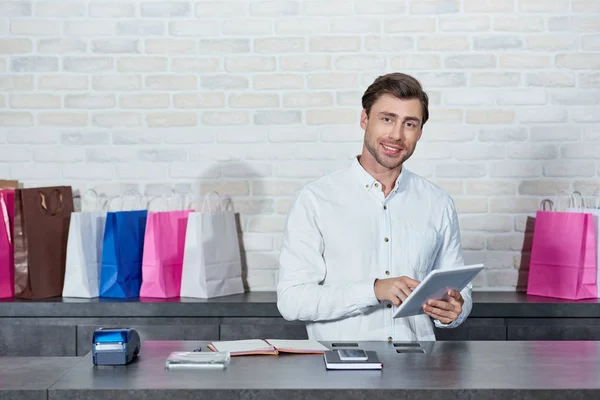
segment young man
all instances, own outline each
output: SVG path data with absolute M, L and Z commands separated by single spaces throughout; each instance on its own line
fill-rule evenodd
M 454 328 L 468 317 L 472 306 L 470 285 L 461 292 L 449 291 L 449 301 L 431 301 L 424 309 L 427 315 L 394 319 L 392 305 L 398 306 L 431 270 L 463 265 L 458 222 L 454 204 L 450 197 L 438 187 L 407 170 L 402 164 L 413 154 L 428 116 L 428 97 L 417 80 L 405 74 L 393 73 L 376 79 L 362 96 L 361 126 L 365 131 L 362 153 L 348 167 L 325 176 L 305 186 L 298 195 L 289 213 L 282 244 L 278 287 L 278 308 L 284 319 L 306 321 L 309 338 L 319 340 L 359 340 L 420 341 L 435 340 L 433 326 Z

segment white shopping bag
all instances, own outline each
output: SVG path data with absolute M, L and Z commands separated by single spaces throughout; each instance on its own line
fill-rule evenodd
M 103 240 L 107 211 L 82 211 L 87 209 L 106 208 L 107 202 L 99 202 L 96 196 L 94 205 L 88 207 L 85 203 L 86 199 L 82 198 L 82 210 L 71 214 L 67 245 L 65 275 L 62 296 L 67 297 L 90 298 L 99 297 L 99 282 Z
M 225 209 L 223 200 L 219 199 L 219 207 L 214 211 L 210 209 L 205 212 L 206 205 L 210 195 L 205 198 L 201 212 L 191 212 L 188 217 L 182 270 L 181 297 L 208 298 L 243 293 L 244 289 L 242 279 L 241 259 L 234 211 L 230 209 Z

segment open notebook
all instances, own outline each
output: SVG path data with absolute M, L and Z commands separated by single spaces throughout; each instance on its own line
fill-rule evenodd
M 314 340 L 297 340 L 261 339 L 250 339 L 248 340 L 220 341 L 211 342 L 207 347 L 213 351 L 224 352 L 229 352 L 231 356 L 258 354 L 276 355 L 280 352 L 285 353 L 321 354 L 330 349 Z

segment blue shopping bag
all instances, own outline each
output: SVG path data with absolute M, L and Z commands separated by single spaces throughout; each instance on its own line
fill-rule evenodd
M 144 238 L 148 210 L 137 210 L 135 211 L 128 211 L 108 212 L 103 241 L 103 248 L 100 278 L 100 297 L 121 298 L 130 298 L 139 296 L 142 280 L 142 262 Z

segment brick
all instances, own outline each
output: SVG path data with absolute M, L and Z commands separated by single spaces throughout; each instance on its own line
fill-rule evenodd
M 515 118 L 515 112 L 511 110 L 493 109 L 471 109 L 467 110 L 466 119 L 467 124 L 503 124 L 512 123 Z
M 146 115 L 147 122 L 149 127 L 192 126 L 197 126 L 197 117 L 195 113 L 183 112 L 158 112 L 156 113 L 151 113 Z
M 226 75 L 215 75 L 211 76 L 205 76 L 201 79 L 200 83 L 200 87 L 204 89 L 216 90 L 223 89 L 244 89 L 248 88 L 249 84 L 248 79 L 242 76 Z
M 247 39 L 200 39 L 198 50 L 200 54 L 217 54 L 240 53 L 246 53 L 250 51 L 250 41 Z
M 573 35 L 566 35 L 562 34 L 558 35 L 554 34 L 547 34 L 543 35 L 534 35 L 526 37 L 526 48 L 533 50 L 555 51 L 562 50 L 568 50 L 579 47 L 580 37 Z
M 531 123 L 559 122 L 563 122 L 567 120 L 567 114 L 565 109 L 563 108 L 549 106 L 547 107 L 526 108 L 522 107 L 516 111 L 516 121 L 520 122 Z
M 305 182 L 296 180 L 263 180 L 261 181 L 252 181 L 252 194 L 255 196 L 294 196 L 294 194 L 304 186 Z
M 58 141 L 58 136 L 57 132 L 42 132 L 38 129 L 33 130 L 20 128 L 14 128 L 16 129 L 7 130 L 7 143 L 14 144 L 37 145 L 41 145 L 56 144 Z
M 70 72 L 87 73 L 111 71 L 114 70 L 114 61 L 112 58 L 102 57 L 78 58 L 80 57 L 66 57 L 63 61 L 63 70 Z
M 320 1 L 310 1 L 306 0 L 301 2 L 302 7 L 301 10 L 303 15 L 314 16 L 328 16 L 332 17 L 339 16 L 351 15 L 353 11 L 353 1 L 336 0 Z M 357 3 L 356 10 L 358 11 L 359 6 Z
M 255 125 L 276 125 L 297 124 L 301 123 L 302 119 L 302 115 L 300 111 L 289 111 L 270 110 L 266 111 L 259 111 L 255 113 L 254 120 Z
M 301 53 L 305 51 L 306 47 L 306 40 L 303 38 L 263 38 L 259 39 L 255 39 L 253 47 L 254 52 L 259 53 Z
M 44 109 L 61 108 L 61 100 L 60 96 L 48 94 L 13 94 L 10 98 L 10 104 L 11 108 L 20 109 L 18 108 L 35 109 Z
M 140 8 L 142 17 L 162 18 L 185 17 L 191 16 L 190 4 L 187 2 L 179 2 L 171 1 L 169 2 L 155 2 L 141 3 Z
M 333 106 L 333 97 L 331 93 L 325 92 L 297 93 L 291 92 L 293 93 L 285 93 L 283 96 L 283 107 L 290 108 L 301 108 L 322 107 Z
M 81 53 L 87 51 L 87 46 L 86 42 L 81 40 L 68 38 L 64 38 L 60 39 L 54 39 L 40 40 L 38 44 L 37 49 L 39 53 Z
M 99 76 L 94 76 L 92 81 L 92 85 L 93 89 L 98 91 L 129 90 L 137 90 L 142 88 L 142 81 L 141 76 L 131 75 L 103 75 Z
M 276 61 L 275 57 L 251 56 L 240 56 L 238 57 L 227 57 L 225 61 L 225 70 L 231 72 L 264 72 L 275 71 L 276 67 Z
M 463 111 L 460 109 L 438 109 L 440 108 L 434 110 L 431 115 L 429 120 L 432 124 L 443 123 L 461 123 L 463 120 Z
M 250 164 L 245 162 L 234 162 L 232 163 L 225 163 L 221 165 L 221 169 L 223 177 L 230 178 L 260 178 L 266 176 L 271 176 L 273 167 L 270 163 L 257 163 L 255 162 Z
M 507 235 L 497 235 L 491 236 L 487 238 L 487 249 L 494 251 L 520 251 L 524 248 L 531 248 L 531 237 L 526 238 L 521 234 L 511 234 Z
M 557 54 L 555 58 L 555 62 L 556 66 L 560 68 L 581 69 L 600 69 L 600 54 L 582 53 L 571 53 L 567 54 Z
M 363 92 L 357 91 L 337 91 L 337 104 L 344 106 L 353 106 L 362 107 L 361 100 Z M 323 104 L 326 105 L 328 104 Z
M 569 33 L 580 32 L 597 32 L 600 27 L 600 20 L 595 16 L 580 16 L 573 15 L 569 16 L 553 17 L 548 17 L 548 31 L 568 31 Z
M 22 57 L 12 57 L 11 62 L 11 72 L 31 72 L 35 73 L 52 72 L 58 71 L 58 59 L 55 57 L 26 56 Z
M 577 180 L 573 182 L 573 191 L 577 191 L 581 193 L 585 196 L 598 196 L 597 188 L 599 183 L 597 179 L 592 178 L 592 180 Z M 595 201 L 589 204 L 597 205 Z
M 542 169 L 539 161 L 522 161 L 514 160 L 509 162 L 493 162 L 490 166 L 490 177 L 495 178 L 533 178 L 538 177 L 542 174 Z
M 60 143 L 63 145 L 81 146 L 85 146 L 108 145 L 110 142 L 110 137 L 108 132 L 98 131 L 96 132 L 92 131 L 90 132 L 87 131 L 83 132 L 69 132 L 61 133 L 60 138 Z
M 365 44 L 365 48 L 367 51 L 382 52 L 397 52 L 414 49 L 414 40 L 412 37 L 396 36 L 387 36 L 383 37 L 379 36 L 368 36 L 364 38 Z
M 360 33 L 364 34 L 373 33 L 380 33 L 381 29 L 381 21 L 377 19 L 365 19 L 361 17 L 359 18 L 336 18 L 331 20 L 331 27 L 330 31 L 333 33 L 342 33 L 346 34 L 355 33 Z M 301 31 L 296 33 L 307 34 L 327 33 L 328 27 L 325 20 L 316 20 L 321 24 L 317 26 L 314 26 L 315 30 L 311 31 Z M 398 5 L 395 2 L 389 4 Z M 316 21 L 313 25 L 317 25 Z
M 493 18 L 493 30 L 501 32 L 526 32 L 545 31 L 545 21 L 543 17 L 535 16 L 503 16 L 499 15 Z
M 279 57 L 280 62 L 279 64 L 282 71 L 304 71 L 327 70 L 331 69 L 332 61 L 331 56 L 325 55 L 304 55 L 300 56 L 289 55 Z
M 169 22 L 169 32 L 171 36 L 188 37 L 203 37 L 218 36 L 221 32 L 221 25 L 219 21 L 215 20 L 177 20 Z
M 468 13 L 499 13 L 510 12 L 515 11 L 514 1 L 510 0 L 464 0 L 464 11 Z
M 273 33 L 273 22 L 269 20 L 245 19 L 236 19 L 234 20 L 227 20 L 223 22 L 222 29 L 222 33 L 226 35 L 240 35 L 248 37 L 248 36 L 261 35 L 269 35 Z
M 211 108 L 223 108 L 225 105 L 225 95 L 222 93 L 213 93 L 209 92 L 205 93 L 193 92 L 195 93 L 178 93 L 173 96 L 173 103 L 175 108 L 188 109 Z
M 516 182 L 512 181 L 502 180 L 488 180 L 486 181 L 467 181 L 466 186 L 466 193 L 470 195 L 492 196 L 501 195 L 517 195 L 517 187 Z
M 570 10 L 570 0 L 548 0 L 541 2 L 537 0 L 519 0 L 519 11 L 529 13 L 568 13 Z
M 293 199 L 278 199 L 275 204 L 276 212 L 279 214 L 283 214 L 287 215 L 289 212 L 292 206 Z M 281 246 L 282 245 L 278 244 L 275 248 L 280 250 Z
M 114 18 L 133 17 L 135 13 L 134 5 L 125 3 L 107 3 L 103 1 L 98 2 L 90 3 L 88 11 L 90 17 L 97 18 Z
M 199 18 L 225 18 L 240 17 L 248 15 L 248 8 L 246 2 L 238 1 L 214 1 L 212 2 L 200 2 L 195 4 L 195 15 Z
M 589 107 L 584 107 L 570 108 L 569 111 L 570 116 L 570 120 L 576 122 L 590 123 L 595 122 L 600 122 L 600 115 L 598 112 L 599 107 L 595 106 L 587 106 Z
M 471 144 L 462 144 L 452 147 L 452 155 L 455 160 L 483 160 L 504 159 L 507 152 L 504 145 L 475 143 Z M 447 145 L 441 144 L 446 148 L 447 148 Z
M 172 58 L 171 69 L 174 72 L 192 72 L 196 73 L 209 72 L 216 72 L 221 70 L 221 61 L 217 58 Z
M 62 166 L 62 172 L 63 178 L 70 179 L 100 180 L 108 180 L 113 179 L 114 173 L 112 165 L 103 163 L 101 164 L 91 164 L 87 163 L 82 165 L 66 165 Z
M 565 72 L 550 71 L 548 72 L 543 72 L 529 73 L 525 75 L 525 78 L 528 86 L 547 87 L 571 87 L 575 86 L 575 75 L 571 73 Z
M 483 250 L 485 247 L 485 237 L 475 234 L 461 234 L 461 248 L 464 250 Z
M 592 13 L 600 13 L 600 4 L 594 0 L 572 0 L 571 8 L 573 12 Z
M 436 50 L 468 50 L 470 46 L 468 37 L 464 36 L 449 36 L 445 36 L 443 40 L 440 40 L 439 36 L 422 36 L 418 38 L 418 49 L 421 50 L 431 51 Z
M 198 87 L 196 75 L 153 75 L 146 77 L 145 88 L 155 90 L 192 90 Z
M 145 49 L 146 53 L 151 54 L 196 54 L 196 43 L 194 40 L 174 39 L 148 39 L 145 43 Z
M 166 93 L 143 93 L 141 94 L 133 94 L 121 95 L 119 101 L 120 107 L 124 109 L 145 109 L 168 108 L 170 105 L 170 95 Z
M 28 162 L 32 160 L 31 151 L 24 146 L 8 146 L 4 145 L 0 151 L 0 162 L 4 163 L 6 162 L 10 163 L 19 162 Z
M 172 162 L 184 160 L 186 159 L 186 153 L 185 149 L 151 149 L 149 150 L 142 150 L 138 152 L 138 157 L 140 161 L 145 162 Z
M 478 131 L 478 137 L 479 141 L 484 142 L 506 142 L 517 141 L 521 142 L 527 140 L 528 136 L 526 127 L 503 127 L 499 128 L 484 128 Z
M 556 159 L 558 156 L 558 149 L 556 145 L 534 144 L 527 143 L 527 144 L 520 143 L 516 144 L 509 144 L 507 150 L 508 158 L 515 159 L 543 160 L 548 159 Z
M 164 21 L 156 20 L 126 20 L 124 21 L 119 21 L 116 26 L 116 34 L 124 36 L 134 36 L 138 37 L 145 36 L 160 36 L 164 35 L 166 30 Z
M 465 73 L 445 72 L 425 72 L 414 75 L 421 83 L 424 87 L 429 89 L 433 88 L 452 87 L 457 87 L 466 86 L 467 79 Z
M 86 126 L 88 123 L 88 117 L 87 112 L 58 112 L 54 113 L 42 113 L 38 114 L 38 123 L 43 126 L 64 126 L 68 127 L 77 126 Z
M 458 69 L 471 69 L 496 68 L 496 56 L 489 54 L 468 54 L 464 55 L 446 56 L 444 63 L 445 67 L 449 68 Z
M 65 36 L 87 37 L 98 36 L 112 36 L 115 32 L 115 23 L 101 20 L 96 21 L 92 20 L 85 21 L 75 21 L 65 22 L 64 27 Z
M 579 127 L 572 125 L 549 125 L 545 126 L 530 126 L 530 134 L 529 141 L 540 141 L 544 142 L 549 141 L 575 141 L 580 139 L 581 135 Z
M 510 216 L 486 214 L 488 215 L 469 215 L 459 216 L 459 223 L 462 231 L 499 232 L 508 232 L 512 230 L 512 219 Z
M 37 17 L 64 18 L 81 17 L 85 16 L 85 4 L 79 2 L 51 1 L 42 1 L 44 2 L 37 1 L 35 8 L 35 14 Z
M 505 87 L 518 86 L 520 82 L 521 78 L 521 74 L 513 72 L 473 72 L 471 75 L 471 86 L 478 87 Z
M 210 112 L 204 112 L 202 116 L 202 123 L 209 125 L 245 125 L 249 124 L 249 116 L 247 111 L 212 111 Z
M 9 21 L 7 20 L 4 20 L 0 21 L 0 35 L 4 36 L 8 36 L 9 30 Z
M 457 13 L 460 8 L 459 1 L 455 0 L 423 0 L 416 2 L 411 2 L 410 11 L 411 14 L 436 14 Z
M 168 177 L 167 170 L 164 165 L 160 164 L 146 163 L 127 163 L 127 164 L 115 166 L 115 176 L 120 179 L 125 180 L 136 180 L 141 181 L 148 180 L 152 181 L 161 180 L 167 180 Z M 172 207 L 179 207 L 179 201 L 169 199 L 168 205 Z
M 441 178 L 481 178 L 487 174 L 487 169 L 484 164 L 472 163 L 449 163 L 439 163 L 435 165 L 436 177 Z
M 488 202 L 486 198 L 474 197 L 455 197 L 454 201 L 457 213 L 462 214 L 467 214 L 488 213 Z
M 424 134 L 427 141 L 436 142 L 466 142 L 474 140 L 476 136 L 476 131 L 475 127 L 466 125 L 462 124 L 427 124 L 428 126 L 424 128 Z
M 61 36 L 61 22 L 53 20 L 20 19 L 10 20 L 10 30 L 13 35 L 40 36 L 44 37 L 53 36 Z
M 582 50 L 587 51 L 596 51 L 600 50 L 600 35 L 586 35 L 581 38 L 581 46 Z
M 310 17 L 312 18 L 300 18 L 286 19 L 275 21 L 275 31 L 277 34 L 290 35 L 311 35 L 329 32 L 329 21 L 324 18 L 322 19 Z M 343 19 L 339 20 L 337 19 L 334 21 L 345 21 L 348 19 Z
M 568 161 L 555 161 L 549 162 L 544 165 L 544 175 L 548 177 L 577 177 L 577 178 L 594 176 L 596 171 L 595 165 L 593 161 L 574 161 L 570 160 Z
M 540 89 L 510 89 L 510 90 L 497 91 L 497 101 L 499 105 L 542 105 L 547 104 L 547 91 Z
M 343 70 L 375 70 L 380 71 L 384 69 L 386 64 L 386 60 L 384 57 L 376 56 L 354 55 L 350 55 L 346 56 L 340 56 L 335 58 L 334 64 L 336 69 Z
M 114 145 L 133 145 L 158 144 L 162 143 L 162 132 L 159 130 L 146 130 L 142 131 L 136 130 L 127 130 L 123 131 L 112 132 L 112 141 Z
M 121 57 L 118 61 L 118 68 L 117 66 L 119 72 L 163 72 L 167 70 L 168 66 L 168 59 L 163 57 Z
M 414 55 L 403 55 L 390 58 L 390 64 L 393 70 L 394 69 L 400 70 L 405 69 L 411 70 L 420 69 L 436 69 L 441 67 L 441 60 L 439 55 L 433 54 L 416 54 Z
M 306 114 L 307 124 L 312 125 L 330 125 L 349 124 L 358 122 L 359 117 L 359 113 L 357 109 L 341 109 L 321 109 L 307 110 Z
M 0 15 L 6 18 L 15 17 L 27 17 L 32 15 L 32 6 L 31 2 L 25 1 L 4 1 L 0 3 Z
M 273 240 L 272 236 L 263 234 L 258 234 L 244 233 L 242 237 L 243 248 L 247 251 L 267 251 L 273 249 Z M 237 204 L 243 200 L 234 200 L 234 204 L 237 211 Z M 243 203 L 241 208 L 247 207 Z
M 279 90 L 288 89 L 300 89 L 304 88 L 304 77 L 300 75 L 282 74 L 278 74 L 274 75 L 255 75 L 253 78 L 253 88 L 257 90 L 270 90 L 275 89 Z M 310 88 L 316 88 L 315 86 Z
M 564 144 L 562 147 L 562 154 L 563 158 L 572 159 L 592 159 L 597 158 L 598 152 L 600 149 L 600 145 L 595 143 L 574 143 L 570 144 Z
M 487 16 L 482 16 L 476 15 L 474 16 L 462 16 L 440 17 L 438 20 L 439 29 L 442 31 L 451 32 L 473 32 L 486 31 L 490 29 L 490 18 Z
M 32 43 L 29 39 L 0 39 L 0 54 L 11 54 L 28 53 L 32 52 L 33 48 Z
M 313 142 L 318 141 L 319 137 L 319 132 L 316 130 L 311 130 L 310 128 L 298 127 L 287 127 L 279 126 L 274 129 L 269 131 L 268 136 L 268 141 L 276 143 L 281 142 L 289 143 L 308 142 Z
M 452 158 L 452 147 L 444 143 L 426 142 L 422 142 L 417 145 L 416 150 L 413 156 L 415 159 L 422 160 L 424 159 L 429 160 L 435 160 L 448 159 Z
M 164 172 L 168 171 L 170 177 L 178 179 L 197 179 L 200 171 L 202 171 L 202 176 L 204 179 L 209 178 L 218 178 L 221 176 L 220 169 L 214 168 L 210 172 L 210 167 L 208 163 L 205 162 L 201 163 L 192 163 L 185 161 L 183 162 L 173 162 L 168 164 L 168 169 L 163 168 Z
M 266 130 L 262 128 L 259 130 L 254 130 L 250 129 L 242 131 L 232 128 L 222 128 L 217 131 L 216 135 L 217 135 L 216 139 L 220 147 L 223 144 L 232 144 L 246 143 L 246 144 L 262 142 L 266 141 Z M 238 151 L 239 148 L 228 148 L 225 146 L 222 148 L 226 148 L 227 152 L 232 154 Z M 216 148 L 211 149 L 211 153 L 218 153 L 219 149 Z M 229 157 L 223 159 L 221 156 L 220 160 L 230 160 L 233 158 Z M 264 147 L 262 143 L 260 147 Z
M 138 40 L 118 39 L 108 39 L 104 40 L 92 40 L 92 52 L 97 53 L 115 53 L 119 54 L 126 53 L 139 53 L 139 47 Z
M 47 162 L 52 163 L 74 163 L 84 161 L 85 157 L 85 153 L 84 149 L 55 147 L 50 152 L 46 149 L 39 149 L 34 151 L 33 158 L 34 162 L 45 163 Z
M 200 194 L 205 195 L 214 191 L 215 191 L 222 195 L 227 196 L 239 196 L 248 195 L 250 191 L 248 181 L 226 181 L 204 182 L 200 183 Z
M 249 291 L 261 292 L 259 291 L 272 291 L 276 286 L 277 279 L 278 274 L 276 270 L 253 269 L 248 271 L 246 278 Z
M 548 180 L 535 180 L 531 181 L 524 181 L 520 182 L 518 190 L 520 195 L 547 196 L 553 196 L 564 191 L 568 191 L 570 186 L 568 181 Z
M 273 269 L 275 270 L 279 268 L 279 252 L 258 253 L 252 252 L 246 252 L 246 258 L 249 271 L 250 270 L 258 270 Z
M 65 107 L 68 108 L 103 109 L 104 108 L 112 108 L 116 106 L 116 100 L 114 95 L 108 94 L 106 95 L 69 95 L 65 96 Z
M 596 91 L 589 91 L 570 89 L 557 89 L 550 91 L 550 103 L 555 104 L 568 106 L 575 105 L 594 105 L 600 103 L 600 94 Z
M 518 49 L 523 47 L 523 42 L 521 38 L 513 36 L 498 35 L 492 36 L 484 35 L 486 36 L 482 36 L 474 37 L 473 41 L 475 50 L 485 50 L 508 49 Z
M 348 52 L 359 51 L 361 46 L 361 41 L 360 37 L 346 36 L 319 36 L 317 37 L 311 37 L 309 41 L 309 48 L 310 52 Z
M 229 103 L 230 107 L 235 108 L 273 108 L 279 106 L 279 96 L 275 94 L 247 93 L 243 93 L 241 94 L 234 94 L 229 97 Z
M 587 141 L 595 141 L 600 140 L 600 127 L 598 127 L 594 125 L 591 125 L 583 127 L 583 139 Z
M 472 90 L 449 90 L 443 93 L 444 104 L 449 105 L 494 105 L 496 102 L 496 93 L 491 91 Z
M 320 161 L 311 162 L 301 161 L 284 162 L 277 163 L 276 167 L 276 171 L 274 175 L 281 178 L 295 178 L 316 179 L 330 172 L 328 163 Z
M 108 113 L 98 113 L 92 114 L 93 125 L 97 126 L 108 127 L 129 127 L 140 126 L 142 122 L 141 115 L 137 113 L 127 112 L 112 112 Z
M 0 75 L 0 91 L 22 91 L 33 90 L 34 84 L 33 76 L 13 75 Z
M 395 17 L 392 19 L 384 21 L 384 31 L 387 33 L 404 33 L 427 32 L 432 32 L 436 31 L 436 18 L 430 17 L 412 17 Z

